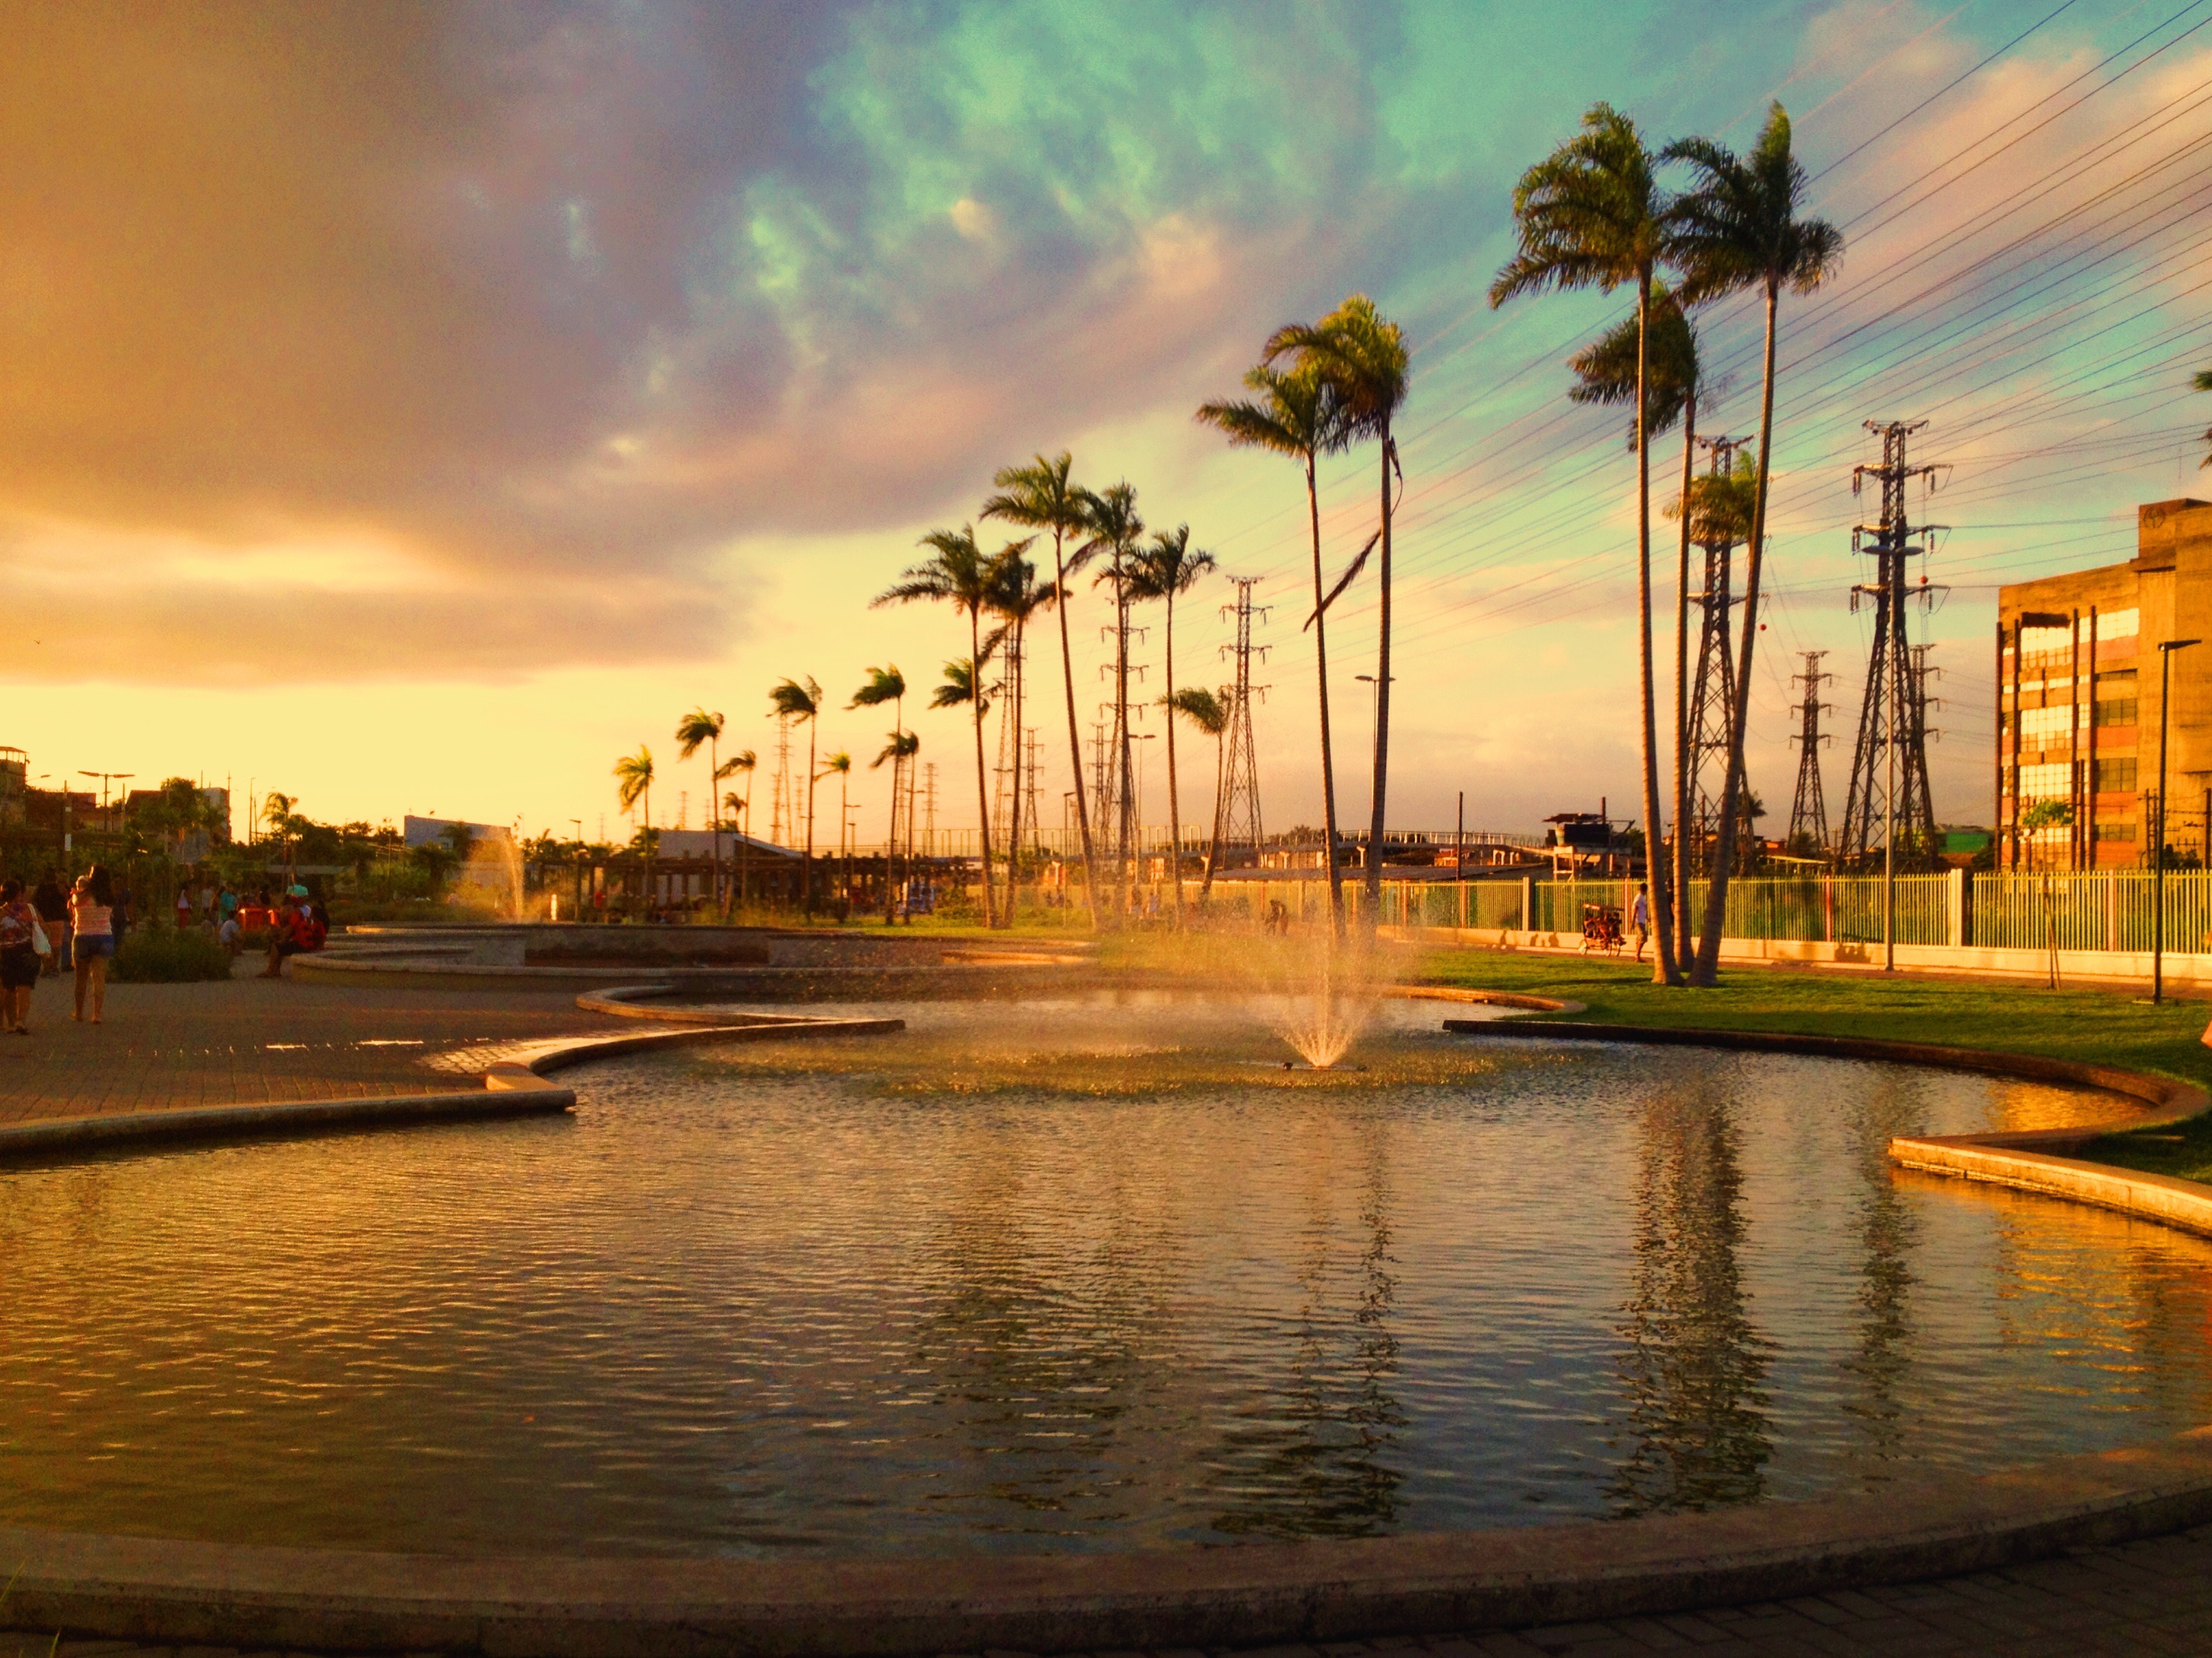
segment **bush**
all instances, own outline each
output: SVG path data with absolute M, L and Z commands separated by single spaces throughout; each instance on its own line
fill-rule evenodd
M 112 978 L 125 982 L 182 982 L 228 980 L 231 975 L 231 957 L 210 932 L 167 928 L 134 930 L 122 940 L 110 970 Z

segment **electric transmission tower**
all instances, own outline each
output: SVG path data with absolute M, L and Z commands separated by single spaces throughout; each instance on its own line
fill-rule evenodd
M 1804 672 L 1791 678 L 1806 688 L 1801 708 L 1802 725 L 1795 740 L 1801 744 L 1801 758 L 1787 842 L 1794 851 L 1808 844 L 1825 854 L 1829 835 L 1818 751 L 1830 738 L 1819 728 L 1822 713 L 1833 711 L 1832 706 L 1820 701 L 1820 686 L 1836 677 L 1821 671 L 1819 665 L 1826 651 L 1811 650 L 1800 653 L 1805 662 Z
M 1269 647 L 1252 644 L 1254 616 L 1264 617 L 1270 607 L 1256 606 L 1252 602 L 1253 589 L 1262 578 L 1231 578 L 1238 591 L 1234 604 L 1222 606 L 1221 615 L 1236 618 L 1236 644 L 1222 647 L 1221 654 L 1233 657 L 1235 666 L 1228 727 L 1224 734 L 1223 796 L 1223 837 L 1224 845 L 1249 844 L 1256 858 L 1263 836 L 1251 710 L 1253 696 L 1264 694 L 1267 688 L 1251 682 L 1251 662 L 1255 653 L 1263 659 Z
M 1930 550 L 1924 539 L 1944 526 L 1910 525 L 1906 511 L 1906 485 L 1915 477 L 1931 490 L 1941 465 L 1910 465 L 1906 440 L 1927 422 L 1869 422 L 1864 427 L 1883 439 L 1883 461 L 1853 468 L 1854 495 L 1871 476 L 1882 486 L 1879 521 L 1853 527 L 1853 550 L 1871 552 L 1877 561 L 1875 580 L 1850 590 L 1854 612 L 1863 595 L 1875 602 L 1875 619 L 1843 828 L 1836 850 L 1845 867 L 1863 863 L 1893 843 L 1899 853 L 1910 845 L 1921 862 L 1933 854 L 1934 827 L 1925 755 L 1924 722 L 1915 714 L 1918 693 L 1906 631 L 1907 559 Z M 1917 590 L 1925 612 L 1934 595 L 1923 576 Z
M 1142 704 L 1131 702 L 1128 683 L 1132 674 L 1142 678 L 1147 666 L 1130 660 L 1131 636 L 1144 637 L 1150 629 L 1131 623 L 1127 574 L 1117 565 L 1112 574 L 1116 599 L 1116 620 L 1110 628 L 1102 629 L 1101 635 L 1114 640 L 1114 660 L 1100 671 L 1114 680 L 1115 695 L 1101 707 L 1109 726 L 1104 770 L 1101 775 L 1097 823 L 1112 823 L 1116 885 L 1124 914 L 1133 905 L 1138 847 L 1135 843 L 1139 827 L 1135 819 L 1141 805 L 1133 769 L 1134 735 L 1131 729 L 1131 717 L 1143 718 Z
M 1935 823 L 1926 757 L 1927 744 L 1940 738 L 1940 732 L 1929 726 L 1926 714 L 1930 707 L 1941 708 L 1942 701 L 1927 695 L 1930 678 L 1940 678 L 1943 670 L 1929 665 L 1927 658 L 1934 645 L 1924 643 L 1910 647 L 1905 754 L 1912 757 L 1913 764 L 1907 769 L 1900 822 L 1915 825 L 1925 836 L 1922 843 L 1923 859 L 1931 860 L 1935 847 Z
M 1686 722 L 1692 780 L 1690 860 L 1692 874 L 1711 873 L 1705 867 L 1709 847 L 1716 844 L 1730 755 L 1735 668 L 1731 644 L 1731 612 L 1738 600 L 1731 596 L 1732 541 L 1718 537 L 1698 543 L 1705 554 L 1704 586 L 1690 599 L 1702 612 Z M 1719 477 L 1729 475 L 1735 453 L 1746 440 L 1717 437 L 1698 440 L 1711 454 L 1711 475 Z
M 790 734 L 788 716 L 778 714 L 776 762 L 771 804 L 771 842 L 779 846 L 786 846 L 787 782 L 790 756 Z

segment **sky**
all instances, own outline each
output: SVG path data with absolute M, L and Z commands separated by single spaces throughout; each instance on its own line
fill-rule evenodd
M 1511 186 L 1601 99 L 1632 115 L 1653 147 L 1692 134 L 1745 147 L 1775 98 L 1789 109 L 1814 210 L 1845 234 L 1841 278 L 1781 307 L 1771 575 L 1750 725 L 1752 785 L 1787 826 L 1801 650 L 1828 651 L 1827 812 L 1842 816 L 1870 619 L 1851 610 L 1854 464 L 1879 458 L 1863 421 L 1926 420 L 1911 456 L 1948 467 L 1915 519 L 1945 525 L 1911 629 L 1942 669 L 1931 764 L 1939 818 L 1986 823 L 1991 811 L 1992 627 L 1998 583 L 2129 557 L 2136 505 L 2194 491 L 2212 402 L 2188 390 L 2212 349 L 2202 248 L 2212 194 L 2212 0 L 1846 0 L 1846 3 L 944 3 L 70 7 L 26 11 L 0 68 L 0 610 L 7 617 L 5 742 L 27 749 L 34 780 L 91 770 L 200 778 L 288 795 L 328 821 L 432 814 L 626 839 L 611 768 L 643 742 L 661 767 L 655 817 L 702 823 L 706 758 L 678 762 L 672 727 L 702 703 L 773 767 L 772 683 L 811 675 L 830 693 L 821 744 L 855 753 L 860 836 L 880 836 L 888 772 L 866 772 L 890 721 L 842 704 L 876 663 L 927 686 L 966 636 L 942 609 L 869 607 L 931 530 L 972 520 L 998 467 L 1066 448 L 1083 483 L 1134 484 L 1139 512 L 1260 582 L 1258 767 L 1267 829 L 1320 821 L 1310 578 L 1298 468 L 1226 445 L 1191 413 L 1236 390 L 1272 329 L 1368 293 L 1413 346 L 1397 549 L 1391 823 L 1504 829 L 1599 805 L 1637 814 L 1633 474 L 1621 413 L 1568 404 L 1566 356 L 1629 308 L 1626 290 L 1486 303 L 1512 242 Z M 1370 570 L 1329 614 L 1340 814 L 1364 822 L 1376 587 Z M 1700 428 L 1747 435 L 1758 416 L 1759 313 L 1739 299 L 1699 317 L 1707 365 L 1729 385 Z M 1324 464 L 1324 557 L 1334 576 L 1373 528 L 1374 446 Z M 974 822 L 973 762 L 960 716 L 909 707 L 949 826 Z M 1178 679 L 1220 682 L 1225 578 L 1179 607 Z M 1106 605 L 1085 590 L 1070 615 L 1083 720 L 1097 716 Z M 1049 801 L 1067 786 L 1064 712 L 1036 697 Z M 1185 812 L 1211 793 L 1211 755 L 1189 738 Z M 1163 768 L 1151 763 L 1146 817 L 1165 818 Z M 1659 519 L 1654 577 L 1671 584 L 1674 550 Z M 1677 473 L 1680 440 L 1660 442 L 1654 479 Z M 1158 695 L 1160 630 L 1138 653 Z

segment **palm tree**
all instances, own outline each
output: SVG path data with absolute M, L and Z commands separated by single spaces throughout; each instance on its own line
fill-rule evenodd
M 1002 739 L 1009 732 L 1012 798 L 1006 905 L 999 924 L 1010 928 L 1014 924 L 1023 821 L 1024 785 L 1024 716 L 1026 687 L 1026 626 L 1036 610 L 1054 602 L 1055 587 L 1036 582 L 1035 567 L 1011 548 L 994 561 L 989 608 L 1002 622 L 994 636 L 1004 642 L 1007 708 L 1001 723 Z
M 815 840 L 815 800 L 817 732 L 822 693 L 819 684 L 810 676 L 802 682 L 787 677 L 771 689 L 769 697 L 775 714 L 806 723 L 809 733 L 806 842 L 802 872 L 801 909 L 811 913 L 812 896 L 811 880 Z
M 740 876 L 736 901 L 739 905 L 749 902 L 750 828 L 749 805 L 750 778 L 757 762 L 754 750 L 748 749 L 735 753 L 730 761 L 719 763 L 713 771 L 717 788 L 728 778 L 743 773 L 748 776 L 747 793 L 742 799 L 732 793 L 725 793 L 721 798 L 726 807 L 735 804 L 744 820 L 740 830 Z M 724 913 L 726 920 L 733 908 L 726 894 Z
M 1187 686 L 1161 701 L 1168 709 L 1171 730 L 1174 714 L 1180 712 L 1204 733 L 1215 738 L 1217 745 L 1217 781 L 1210 847 L 1203 875 L 1200 902 L 1203 909 L 1219 859 L 1224 803 L 1225 763 L 1225 736 L 1230 719 L 1229 700 L 1201 687 Z
M 1261 394 L 1259 401 L 1207 403 L 1197 411 L 1196 418 L 1221 430 L 1234 446 L 1265 448 L 1303 461 L 1309 502 L 1315 609 L 1307 623 L 1315 633 L 1323 806 L 1328 847 L 1326 860 L 1334 938 L 1342 938 L 1345 920 L 1334 780 L 1323 576 L 1316 481 L 1317 456 L 1341 452 L 1349 439 L 1341 406 L 1331 383 L 1313 369 L 1286 374 L 1262 366 L 1246 374 L 1244 385 Z M 1218 845 L 1206 875 L 1209 885 L 1218 855 Z
M 2212 369 L 2197 372 L 2192 380 L 2192 388 L 2198 392 L 2212 392 Z M 2200 463 L 2200 469 L 2212 467 L 2212 452 L 2208 452 L 2206 459 Z M 2212 447 L 2212 428 L 2208 428 L 2203 440 L 2209 447 Z
M 710 713 L 699 705 L 679 722 L 674 735 L 680 744 L 679 758 L 691 759 L 701 744 L 708 745 L 710 756 L 710 787 L 708 796 L 712 837 L 712 880 L 715 908 L 720 910 L 723 901 L 719 814 L 713 810 L 715 787 L 719 786 L 718 741 L 726 724 L 724 715 L 718 712 Z
M 1665 285 L 1655 282 L 1649 321 L 1647 427 L 1650 437 L 1662 436 L 1680 419 L 1684 429 L 1682 494 L 1671 514 L 1683 520 L 1678 544 L 1678 576 L 1675 615 L 1675 682 L 1673 926 L 1678 966 L 1688 957 L 1690 847 L 1685 828 L 1689 820 L 1693 770 L 1688 725 L 1688 666 L 1689 550 L 1693 538 L 1680 503 L 1688 499 L 1693 474 L 1698 398 L 1703 391 L 1698 338 L 1692 321 Z M 1621 404 L 1636 400 L 1640 332 L 1633 317 L 1625 319 L 1569 361 L 1578 380 L 1567 396 L 1579 404 Z M 1636 442 L 1636 427 L 1632 422 L 1628 442 Z
M 1364 872 L 1364 922 L 1370 932 L 1380 914 L 1380 888 L 1386 817 L 1391 686 L 1394 477 L 1402 490 L 1402 474 L 1391 424 L 1410 389 L 1409 355 L 1399 325 L 1384 319 L 1368 297 L 1355 293 L 1314 325 L 1286 325 L 1269 338 L 1264 353 L 1269 364 L 1285 353 L 1295 353 L 1301 367 L 1311 367 L 1334 388 L 1351 436 L 1376 438 L 1380 446 L 1378 601 L 1378 654 L 1375 681 L 1375 728 L 1369 853 Z M 1358 572 L 1358 560 L 1339 589 Z
M 879 706 L 885 701 L 893 701 L 895 709 L 894 740 L 903 731 L 902 699 L 907 686 L 902 675 L 895 664 L 886 668 L 868 667 L 868 682 L 854 692 L 848 710 Z M 898 841 L 901 780 L 904 774 L 903 753 L 892 756 L 891 805 L 884 860 L 885 919 L 887 926 L 893 920 L 894 858 Z
M 1030 465 L 1005 468 L 994 475 L 994 484 L 1000 492 L 985 501 L 981 514 L 1053 534 L 1055 562 L 1053 587 L 1058 599 L 1064 688 L 1075 806 L 1085 872 L 1086 898 L 1094 929 L 1099 923 L 1096 858 L 1085 779 L 1073 671 L 1066 600 L 1070 577 L 1079 573 L 1090 555 L 1079 551 L 1073 560 L 1066 556 L 1066 538 L 1088 532 L 1087 493 L 1071 483 L 1072 455 L 1065 450 L 1054 458 L 1036 454 Z
M 1116 605 L 1115 687 L 1117 749 L 1111 760 L 1115 808 L 1115 835 L 1118 909 L 1125 917 L 1133 907 L 1134 877 L 1132 841 L 1135 828 L 1132 736 L 1129 727 L 1128 607 L 1132 598 L 1128 579 L 1146 525 L 1134 509 L 1135 489 L 1124 480 L 1098 492 L 1083 492 L 1088 537 L 1081 550 L 1085 560 L 1103 554 L 1108 566 L 1095 580 L 1095 585 L 1111 585 Z
M 817 780 L 834 774 L 840 778 L 841 788 L 838 854 L 843 866 L 841 904 L 846 911 L 849 911 L 851 900 L 851 859 L 848 848 L 848 827 L 849 820 L 849 779 L 853 762 L 849 752 L 842 750 L 825 758 Z
M 1680 294 L 1685 305 L 1756 287 L 1765 293 L 1765 335 L 1756 488 L 1747 550 L 1740 660 L 1730 727 L 1730 750 L 1716 855 L 1692 981 L 1701 986 L 1715 982 L 1729 878 L 1745 779 L 1744 750 L 1760 589 L 1770 483 L 1778 301 L 1783 287 L 1809 295 L 1838 272 L 1844 243 L 1841 233 L 1826 220 L 1799 217 L 1808 179 L 1792 151 L 1790 123 L 1778 100 L 1752 150 L 1741 159 L 1711 141 L 1693 138 L 1668 147 L 1665 158 L 1689 162 L 1698 181 L 1675 210 L 1674 248 L 1685 276 Z
M 1166 732 L 1176 926 L 1182 924 L 1182 841 L 1174 718 L 1176 684 L 1174 661 L 1174 619 L 1176 598 L 1191 589 L 1201 577 L 1218 568 L 1212 553 L 1189 547 L 1188 525 L 1179 525 L 1174 531 L 1157 531 L 1151 544 L 1141 551 L 1134 562 L 1132 596 L 1139 600 L 1164 600 L 1166 607 L 1164 706 L 1170 711 Z
M 626 812 L 634 810 L 642 799 L 644 823 L 645 886 L 649 913 L 654 896 L 655 867 L 653 856 L 652 817 L 650 808 L 650 791 L 654 777 L 654 763 L 648 747 L 641 744 L 636 754 L 618 758 L 611 771 L 617 783 L 618 806 Z
M 1676 981 L 1671 885 L 1657 849 L 1662 825 L 1652 658 L 1650 560 L 1650 313 L 1655 270 L 1671 253 L 1671 205 L 1657 183 L 1656 161 L 1631 120 L 1601 101 L 1583 117 L 1582 131 L 1526 172 L 1513 196 L 1519 247 L 1488 291 L 1493 308 L 1522 293 L 1593 287 L 1609 292 L 1624 282 L 1634 282 L 1637 289 L 1638 380 L 1636 432 L 1638 614 L 1644 805 L 1649 878 L 1658 925 L 1653 982 L 1670 985 Z
M 892 763 L 892 801 L 890 834 L 885 860 L 885 921 L 888 926 L 896 920 L 897 888 L 890 859 L 899 847 L 899 825 L 902 821 L 901 779 L 908 774 L 919 748 L 918 736 L 902 728 L 902 723 L 888 734 L 888 742 L 870 763 L 871 770 L 878 769 L 887 760 Z M 912 840 L 912 807 L 910 793 L 904 808 L 908 848 Z M 909 851 L 906 864 L 910 879 L 911 855 Z
M 983 863 L 983 898 L 987 926 L 991 924 L 993 896 L 988 861 L 988 802 L 983 799 L 983 752 L 981 734 L 982 721 L 989 711 L 991 687 L 982 683 L 976 659 L 953 659 L 943 665 L 941 682 L 932 691 L 931 708 L 939 709 L 969 708 L 975 736 L 975 750 L 985 858 Z
M 994 560 L 985 556 L 976 544 L 972 525 L 963 525 L 958 531 L 938 530 L 926 533 L 918 544 L 932 549 L 932 557 L 912 567 L 871 603 L 875 607 L 930 599 L 947 601 L 969 618 L 971 640 L 970 665 L 984 660 L 980 616 L 990 603 Z M 992 883 L 989 807 L 982 737 L 983 701 L 971 695 L 970 702 L 977 774 L 984 919 L 987 927 L 995 925 Z M 996 558 L 1019 557 L 1035 540 L 1033 537 L 1007 545 Z

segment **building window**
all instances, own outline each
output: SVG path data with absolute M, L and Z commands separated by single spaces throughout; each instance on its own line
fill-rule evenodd
M 2101 613 L 2098 618 L 2098 635 L 2100 641 L 2135 636 L 2139 633 L 2139 609 L 2130 609 Z
M 2024 804 L 2048 799 L 2066 799 L 2071 795 L 2071 766 L 2068 762 L 2030 765 L 2020 768 L 2018 793 Z
M 2021 710 L 2021 718 L 2024 747 L 2036 749 L 2063 746 L 2070 736 L 2072 726 L 2071 708 L 2068 705 Z
M 2137 762 L 2135 758 L 2097 761 L 2094 770 L 2094 790 L 2098 793 L 2136 792 L 2137 786 Z
M 2132 823 L 2098 823 L 2095 828 L 2095 837 L 2100 841 L 2131 843 L 2137 839 L 2137 826 Z
M 2138 701 L 2131 696 L 2127 698 L 2098 701 L 2094 706 L 2094 723 L 2098 727 L 2133 726 L 2138 723 Z

